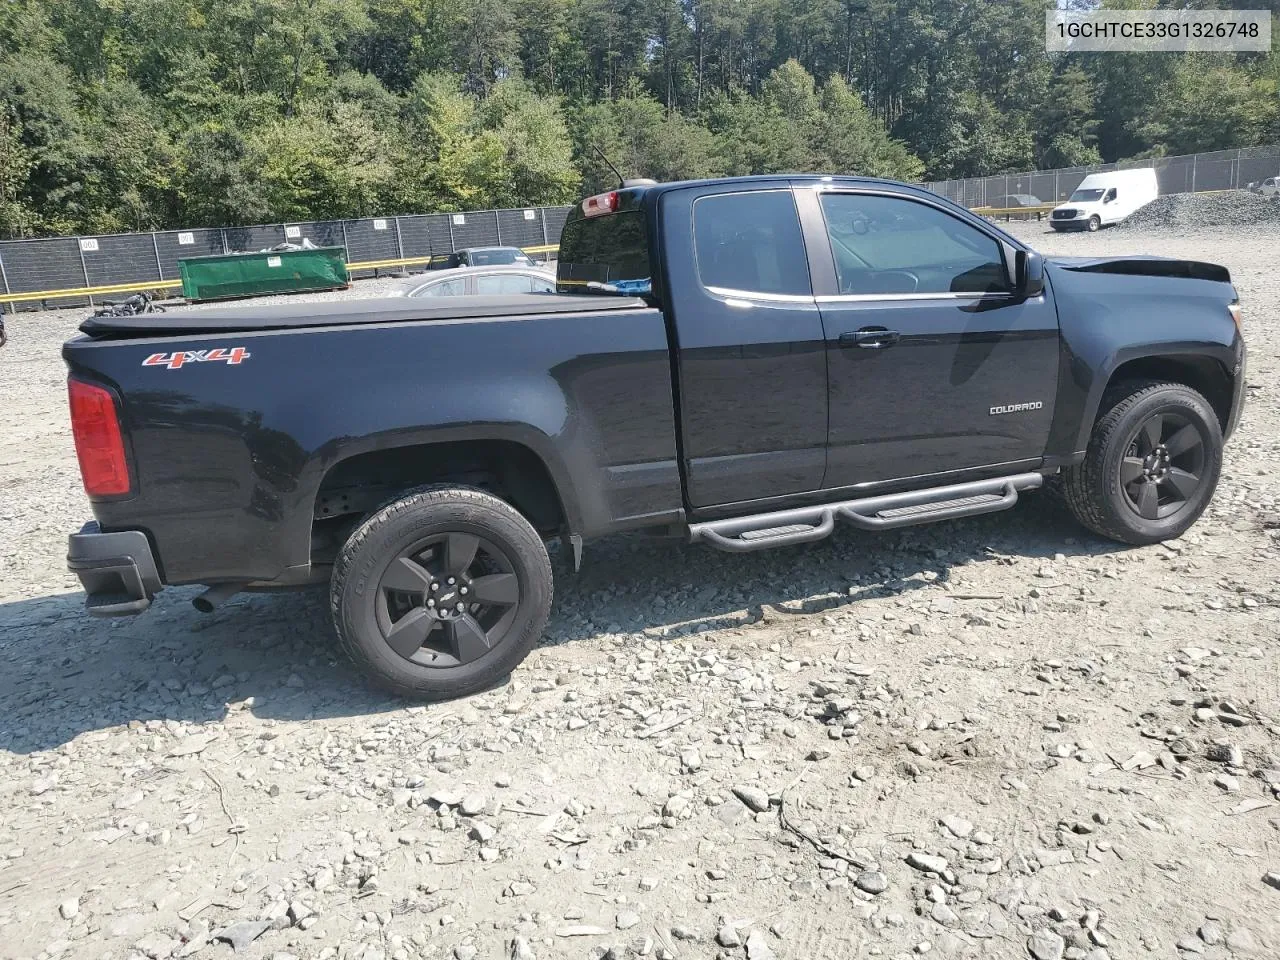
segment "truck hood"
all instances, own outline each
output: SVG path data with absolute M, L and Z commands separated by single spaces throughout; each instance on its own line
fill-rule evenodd
M 1225 283 L 1230 283 L 1229 269 L 1221 265 L 1199 261 L 1136 255 L 1110 258 L 1068 257 L 1055 257 L 1045 258 L 1048 264 L 1064 269 L 1080 272 L 1207 280 Z

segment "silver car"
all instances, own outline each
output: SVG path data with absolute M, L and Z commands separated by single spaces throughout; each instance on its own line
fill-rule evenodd
M 528 266 L 476 266 L 432 271 L 411 277 L 389 290 L 386 296 L 417 297 L 458 296 L 484 294 L 510 294 L 555 292 L 556 278 L 554 272 Z

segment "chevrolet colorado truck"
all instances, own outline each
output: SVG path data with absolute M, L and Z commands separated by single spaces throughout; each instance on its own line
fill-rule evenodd
M 91 318 L 65 346 L 74 441 L 95 520 L 70 537 L 69 566 L 83 582 L 91 614 L 139 614 L 165 585 L 206 584 L 194 605 L 206 611 L 238 591 L 326 583 L 338 637 L 357 664 L 387 688 L 421 699 L 461 696 L 493 685 L 525 658 L 548 622 L 553 586 L 546 541 L 558 537 L 579 564 L 584 541 L 643 527 L 734 553 L 815 542 L 843 523 L 871 531 L 1005 510 L 1048 480 L 1086 528 L 1117 541 L 1142 545 L 1180 536 L 1203 512 L 1219 480 L 1224 442 L 1241 416 L 1245 358 L 1238 301 L 1225 267 L 1156 257 L 1049 259 L 965 209 L 915 186 L 854 177 L 777 176 L 625 186 L 575 206 L 562 233 L 555 294 L 350 300 Z

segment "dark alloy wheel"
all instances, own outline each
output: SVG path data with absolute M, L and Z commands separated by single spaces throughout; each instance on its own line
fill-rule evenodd
M 1129 544 L 1148 544 L 1179 537 L 1200 517 L 1214 493 L 1222 465 L 1223 441 L 1220 418 L 1202 394 L 1184 384 L 1146 380 L 1116 383 L 1103 397 L 1083 461 L 1062 470 L 1061 495 L 1078 521 L 1101 535 Z
M 1196 424 L 1179 412 L 1154 413 L 1135 432 L 1120 465 L 1120 477 L 1125 496 L 1131 508 L 1145 520 L 1157 520 L 1170 517 L 1194 501 L 1204 473 L 1205 459 L 1205 440 Z
M 554 580 L 545 544 L 536 529 L 510 504 L 483 489 L 442 484 L 412 491 L 374 512 L 357 526 L 337 556 L 331 581 L 331 605 L 339 640 L 355 663 L 380 685 L 402 695 L 429 700 L 451 699 L 488 689 L 505 678 L 531 650 L 548 622 Z
M 376 611 L 378 627 L 387 644 L 401 657 L 428 667 L 450 667 L 474 661 L 502 642 L 514 622 L 521 596 L 518 578 L 508 557 L 501 548 L 488 539 L 461 531 L 432 536 L 399 553 L 380 577 Z

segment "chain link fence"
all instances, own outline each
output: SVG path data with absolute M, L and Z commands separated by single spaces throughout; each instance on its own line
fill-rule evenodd
M 926 183 L 927 189 L 968 207 L 1011 208 L 1035 203 L 1054 204 L 1064 202 L 1089 173 L 1153 167 L 1156 171 L 1160 194 L 1213 191 L 1245 188 L 1251 183 L 1280 175 L 1280 144 L 1188 155 L 1041 171 L 1008 174 Z
M 0 283 L 6 296 L 53 292 L 50 296 L 8 304 L 9 309 L 78 306 L 113 295 L 102 287 L 148 283 L 176 285 L 179 258 L 259 250 L 286 242 L 299 242 L 305 238 L 319 246 L 345 246 L 353 276 L 371 276 L 379 272 L 422 266 L 393 262 L 441 256 L 466 247 L 504 245 L 537 248 L 556 245 L 570 207 L 539 207 L 379 218 L 164 231 L 103 236 L 0 241 Z M 1161 194 L 1238 189 L 1280 174 L 1280 144 L 1181 156 L 926 183 L 928 189 L 966 206 L 999 208 L 1057 203 L 1067 199 L 1087 174 L 1095 172 L 1146 167 L 1155 168 Z M 531 255 L 544 261 L 552 255 L 543 249 Z
M 461 248 L 483 246 L 514 246 L 533 249 L 532 258 L 545 261 L 554 254 L 542 248 L 556 246 L 570 207 L 536 207 L 351 220 L 290 223 L 93 236 L 0 241 L 0 309 L 8 296 L 53 292 L 50 296 L 8 303 L 9 309 L 36 309 L 85 305 L 126 295 L 101 288 L 150 283 L 174 286 L 179 277 L 178 260 L 190 257 L 261 250 L 286 242 L 345 247 L 353 278 L 406 269 L 422 269 L 426 258 L 445 255 Z M 395 261 L 418 260 L 407 265 Z

